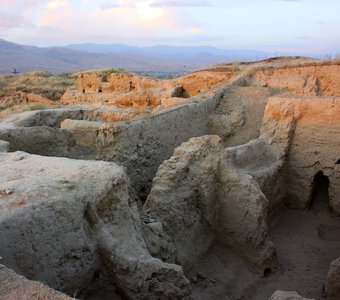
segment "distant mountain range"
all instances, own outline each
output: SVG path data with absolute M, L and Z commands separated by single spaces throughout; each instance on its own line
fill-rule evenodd
M 20 72 L 26 72 L 38 70 L 44 70 L 57 73 L 100 68 L 123 68 L 130 71 L 161 74 L 182 73 L 211 65 L 211 64 L 234 61 L 246 61 L 259 60 L 270 56 L 269 53 L 253 50 L 229 50 L 206 46 L 197 47 L 169 46 L 137 47 L 119 44 L 106 44 L 106 45 L 86 43 L 87 44 L 74 44 L 61 47 L 51 47 L 45 48 L 16 44 L 0 39 L 0 73 L 10 73 L 15 69 Z

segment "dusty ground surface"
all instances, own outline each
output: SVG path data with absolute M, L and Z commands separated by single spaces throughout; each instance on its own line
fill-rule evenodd
M 43 300 L 70 300 L 75 299 L 68 296 L 50 288 L 43 284 L 39 282 L 27 280 L 26 278 L 17 274 L 11 270 L 0 264 L 0 280 L 2 284 L 0 286 L 0 300 L 38 299 Z
M 340 242 L 340 219 L 333 216 L 328 209 L 328 195 L 326 186 L 319 186 L 313 205 L 309 210 L 300 210 L 286 209 L 280 216 L 271 230 L 270 235 L 272 240 L 276 246 L 279 264 L 278 270 L 274 273 L 270 274 L 255 285 L 242 299 L 247 300 L 260 300 L 267 299 L 277 290 L 297 291 L 301 295 L 307 298 L 312 298 L 316 300 L 321 300 L 326 299 L 323 293 L 323 287 L 330 263 L 339 256 Z
M 257 270 L 251 267 L 234 252 L 230 251 L 229 247 L 219 244 L 214 246 L 206 257 L 199 262 L 195 268 L 188 273 L 188 277 L 192 283 L 193 293 L 193 298 L 197 300 L 210 300 L 219 299 L 224 300 L 239 299 L 247 288 L 255 284 L 259 275 Z
M 215 246 L 206 258 L 200 261 L 195 268 L 188 273 L 188 277 L 192 283 L 194 299 L 203 300 L 221 299 L 226 300 L 234 299 L 251 300 L 267 300 L 276 290 L 296 291 L 304 297 L 319 300 L 327 299 L 324 294 L 323 288 L 330 263 L 339 256 L 340 244 L 340 219 L 334 216 L 328 207 L 328 194 L 327 187 L 321 183 L 316 188 L 316 194 L 312 205 L 308 210 L 285 209 L 277 219 L 270 231 L 270 237 L 276 246 L 279 264 L 276 272 L 268 272 L 258 281 L 258 270 L 249 266 L 227 247 L 220 244 Z M 243 297 L 240 291 L 248 289 Z

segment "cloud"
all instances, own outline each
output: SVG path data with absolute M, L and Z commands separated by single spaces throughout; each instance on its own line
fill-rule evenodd
M 105 9 L 122 8 L 134 8 L 136 7 L 135 2 L 137 1 L 131 0 L 120 0 L 116 1 L 108 0 L 100 0 L 99 2 L 98 0 L 98 5 L 101 9 Z
M 150 4 L 150 7 L 210 7 L 214 6 L 209 2 L 207 1 L 197 1 L 179 0 L 158 0 L 160 1 L 155 1 Z
M 22 27 L 30 27 L 34 26 L 34 22 L 33 17 L 37 14 L 39 10 L 45 7 L 49 2 L 49 0 L 35 0 L 37 1 L 29 0 L 0 0 L 1 9 L 0 10 L 0 29 L 8 29 Z
M 152 7 L 149 5 L 152 0 L 123 0 L 113 1 L 103 0 L 95 2 L 91 0 L 82 0 L 81 5 L 78 5 L 79 1 L 63 0 L 50 0 L 44 8 L 35 19 L 36 27 L 31 29 L 22 26 L 21 31 L 16 30 L 15 39 L 23 43 L 35 44 L 39 41 L 39 46 L 74 43 L 80 42 L 113 43 L 125 43 L 137 45 L 149 45 L 154 44 L 154 41 L 165 36 L 175 36 L 180 38 L 184 38 L 203 33 L 202 26 L 194 17 L 190 16 L 184 11 L 178 11 L 168 10 L 161 7 Z

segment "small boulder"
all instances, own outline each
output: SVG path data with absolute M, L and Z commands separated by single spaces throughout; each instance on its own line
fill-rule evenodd
M 325 286 L 325 292 L 328 300 L 335 300 L 340 299 L 340 257 L 339 257 L 330 264 L 330 267 L 328 272 L 326 281 Z
M 312 300 L 314 299 L 305 298 L 299 295 L 297 292 L 293 291 L 279 291 L 279 290 L 275 292 L 268 300 Z

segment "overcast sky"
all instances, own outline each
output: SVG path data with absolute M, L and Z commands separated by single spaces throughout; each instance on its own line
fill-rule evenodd
M 281 53 L 285 52 L 330 54 L 340 52 L 340 0 L 184 0 L 19 0 L 0 0 L 0 37 L 14 42 L 41 46 L 62 45 L 87 42 L 100 43 L 121 43 L 140 46 L 146 46 L 159 44 L 174 45 L 210 45 L 223 48 L 242 49 L 255 49 Z

